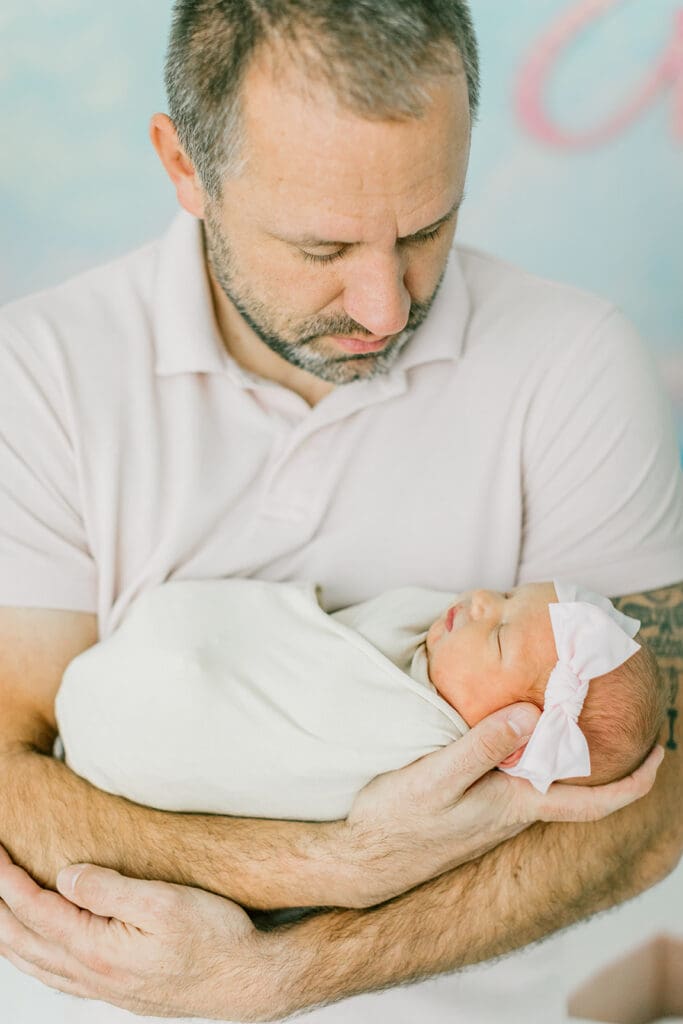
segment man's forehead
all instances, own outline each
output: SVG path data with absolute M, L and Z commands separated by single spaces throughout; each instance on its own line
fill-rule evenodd
M 243 88 L 246 176 L 253 179 L 255 187 L 282 194 L 286 200 L 289 193 L 307 193 L 321 198 L 328 194 L 332 200 L 409 195 L 414 190 L 456 187 L 469 153 L 469 113 L 466 83 L 453 76 L 432 86 L 423 117 L 397 120 L 370 119 L 344 109 L 329 88 L 322 86 L 313 96 L 310 89 L 277 86 L 258 61 L 248 71 Z

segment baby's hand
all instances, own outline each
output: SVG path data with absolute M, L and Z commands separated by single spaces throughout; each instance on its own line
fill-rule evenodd
M 654 753 L 631 777 L 607 785 L 589 788 L 569 785 L 553 785 L 544 797 L 527 782 L 492 770 L 527 742 L 541 713 L 534 705 L 518 703 L 488 716 L 460 739 L 404 767 L 374 778 L 357 796 L 342 830 L 344 861 L 352 871 L 347 906 L 366 907 L 380 903 L 461 864 L 478 857 L 537 821 L 592 821 L 603 817 L 645 795 L 652 786 L 662 754 Z

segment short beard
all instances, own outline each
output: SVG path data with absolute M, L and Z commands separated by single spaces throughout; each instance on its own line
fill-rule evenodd
M 394 337 L 378 352 L 340 356 L 327 355 L 319 344 L 321 337 L 333 335 L 341 337 L 371 337 L 371 332 L 345 316 L 312 318 L 304 323 L 291 321 L 277 326 L 269 308 L 253 294 L 245 282 L 238 281 L 235 258 L 213 210 L 209 209 L 206 213 L 204 224 L 204 239 L 208 263 L 221 290 L 262 343 L 288 363 L 315 376 L 319 379 L 336 385 L 371 379 L 389 372 L 417 328 L 426 319 L 443 279 L 444 269 L 432 294 L 426 302 L 412 301 L 408 321 L 403 331 Z

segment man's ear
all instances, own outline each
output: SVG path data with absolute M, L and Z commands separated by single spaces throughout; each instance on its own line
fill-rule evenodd
M 150 139 L 166 171 L 174 186 L 179 203 L 187 212 L 200 219 L 204 217 L 204 193 L 193 164 L 180 144 L 174 124 L 167 115 L 158 113 L 152 117 L 149 130 Z
M 516 766 L 526 749 L 527 743 L 524 743 L 521 747 L 506 758 L 497 766 L 500 768 L 510 768 Z

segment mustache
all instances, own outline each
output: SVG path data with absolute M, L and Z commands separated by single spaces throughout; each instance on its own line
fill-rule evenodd
M 337 318 L 324 321 L 319 321 L 307 327 L 306 333 L 297 339 L 297 343 L 302 345 L 313 342 L 324 336 L 334 335 L 342 337 L 354 337 L 362 339 L 372 336 L 372 332 L 349 318 L 341 319 Z M 430 307 L 430 303 L 412 302 L 407 323 L 400 333 L 412 330 L 423 322 Z
M 312 325 L 307 328 L 307 333 L 298 339 L 298 343 L 305 344 L 313 342 L 324 336 L 331 335 L 335 335 L 343 337 L 347 337 L 351 336 L 361 338 L 371 337 L 371 332 L 352 321 L 348 321 L 343 323 L 337 322 L 329 322 Z

